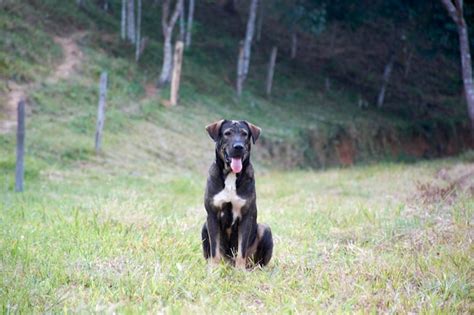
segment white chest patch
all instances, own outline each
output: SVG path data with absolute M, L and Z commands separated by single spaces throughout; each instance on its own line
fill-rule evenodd
M 231 172 L 227 176 L 225 180 L 225 188 L 213 197 L 213 203 L 215 207 L 222 208 L 223 203 L 232 203 L 233 221 L 241 217 L 241 208 L 246 204 L 246 200 L 241 198 L 237 195 L 236 186 L 236 174 Z

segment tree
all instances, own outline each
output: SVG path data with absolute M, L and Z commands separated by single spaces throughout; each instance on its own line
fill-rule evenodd
M 237 93 L 240 98 L 243 84 L 247 76 L 250 62 L 251 51 L 251 47 L 255 28 L 255 23 L 257 12 L 258 4 L 258 0 L 251 0 L 249 11 L 249 17 L 247 22 L 246 33 L 242 48 L 239 52 L 238 64 L 237 75 Z
M 384 103 L 386 90 L 387 86 L 389 83 L 395 60 L 395 56 L 394 52 L 391 52 L 389 57 L 389 61 L 387 63 L 384 68 L 384 71 L 382 79 L 382 84 L 377 100 L 377 106 L 378 108 L 382 108 Z
M 296 30 L 294 28 L 291 34 L 291 53 L 290 55 L 291 59 L 295 59 L 296 58 L 297 48 L 297 39 L 298 39 Z
M 163 50 L 163 61 L 161 73 L 157 83 L 158 87 L 162 87 L 168 83 L 169 83 L 171 77 L 172 63 L 173 54 L 172 49 L 172 36 L 174 27 L 182 11 L 183 0 L 176 0 L 175 8 L 173 12 L 170 17 L 169 11 L 170 5 L 172 0 L 163 0 L 162 11 L 162 30 L 164 39 Z
M 462 72 L 464 87 L 464 91 L 468 108 L 468 113 L 471 123 L 471 128 L 474 133 L 474 87 L 472 73 L 472 68 L 470 51 L 468 33 L 467 25 L 464 18 L 463 5 L 463 0 L 441 0 L 449 15 L 456 25 L 458 33 L 459 39 Z
M 121 39 L 124 40 L 126 39 L 126 1 L 128 0 L 122 0 L 121 17 Z
M 279 1 L 275 6 L 276 13 L 280 15 L 280 23 L 285 24 L 290 32 L 290 39 L 291 44 L 289 50 L 291 59 L 296 58 L 298 43 L 298 33 L 302 32 L 310 33 L 313 35 L 318 35 L 326 28 L 326 9 L 325 5 L 320 5 L 318 1 L 302 0 L 290 6 L 284 1 Z
M 247 23 L 246 34 L 244 42 L 243 62 L 244 76 L 244 80 L 247 76 L 250 62 L 251 51 L 251 47 L 254 34 L 256 17 L 258 6 L 258 0 L 252 0 L 250 5 L 248 22 Z
M 142 0 L 138 0 L 137 6 L 137 17 L 136 36 L 135 56 L 136 63 L 137 62 L 138 62 L 140 56 L 141 50 L 141 29 L 142 9 Z
M 186 48 L 189 48 L 191 44 L 192 38 L 193 14 L 194 15 L 195 0 L 189 0 L 188 17 L 187 25 L 187 29 L 186 33 L 185 42 Z
M 264 9 L 265 11 L 264 5 L 265 1 L 261 0 L 258 12 L 257 21 L 257 29 L 256 40 L 258 43 L 261 39 L 261 34 L 263 25 L 264 15 Z
M 182 5 L 179 19 L 179 41 L 184 41 L 186 34 L 186 26 L 185 15 L 185 11 L 184 0 Z
M 127 15 L 127 37 L 130 41 L 133 45 L 134 44 L 136 39 L 135 22 L 135 15 L 134 4 L 135 0 L 128 0 Z
M 275 45 L 272 49 L 268 66 L 267 78 L 266 81 L 266 97 L 270 97 L 272 89 L 274 72 L 278 49 Z

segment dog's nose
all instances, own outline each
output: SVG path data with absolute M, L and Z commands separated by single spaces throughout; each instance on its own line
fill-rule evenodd
M 233 148 L 237 151 L 242 151 L 244 148 L 243 144 L 239 143 L 237 143 L 233 145 Z

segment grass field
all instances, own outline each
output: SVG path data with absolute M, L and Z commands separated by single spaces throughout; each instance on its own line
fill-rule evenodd
M 255 54 L 254 70 L 242 99 L 236 100 L 232 86 L 226 81 L 235 65 L 229 53 L 237 41 L 227 36 L 209 36 L 198 22 L 195 43 L 204 42 L 185 54 L 180 106 L 165 109 L 160 102 L 168 96 L 166 90 L 151 96 L 145 90 L 156 80 L 162 43 L 152 39 L 139 65 L 131 62 L 133 49 L 118 40 L 118 18 L 95 10 L 77 10 L 74 1 L 40 1 L 10 2 L 11 11 L 0 11 L 1 77 L 21 83 L 31 81 L 27 114 L 25 193 L 14 193 L 15 133 L 0 135 L 0 313 L 116 312 L 121 313 L 348 313 L 353 311 L 399 313 L 473 313 L 473 280 L 474 151 L 454 158 L 408 164 L 388 162 L 317 171 L 308 169 L 288 170 L 257 154 L 255 161 L 259 215 L 258 221 L 271 225 L 275 243 L 274 257 L 267 268 L 243 272 L 224 264 L 210 270 L 201 254 L 200 230 L 205 219 L 203 198 L 207 169 L 214 156 L 214 145 L 203 129 L 206 124 L 223 117 L 248 119 L 263 128 L 263 137 L 292 141 L 306 128 L 349 125 L 371 131 L 379 124 L 409 124 L 390 114 L 357 108 L 354 97 L 341 88 L 325 94 L 294 72 L 292 65 L 283 61 L 277 73 L 274 99 L 263 99 L 260 90 L 266 62 L 263 54 Z M 85 34 L 76 42 L 85 57 L 80 67 L 68 77 L 54 81 L 46 79 L 61 61 L 61 47 L 51 38 L 79 32 Z M 103 147 L 101 154 L 93 153 L 98 77 L 106 69 L 110 76 Z M 149 10 L 143 20 L 159 21 L 157 12 Z M 6 83 L 0 87 L 2 101 L 8 90 Z M 49 13 L 44 21 L 37 12 Z M 118 16 L 119 1 L 113 1 Z
M 0 303 L 4 313 L 56 312 L 69 311 L 188 313 L 192 312 L 261 313 L 365 311 L 451 313 L 472 311 L 473 255 L 472 246 L 474 201 L 465 189 L 472 186 L 472 179 L 452 180 L 472 171 L 472 153 L 460 158 L 413 164 L 383 164 L 317 172 L 257 170 L 259 220 L 272 226 L 275 239 L 275 252 L 269 267 L 249 272 L 238 271 L 225 264 L 211 271 L 202 257 L 199 232 L 206 215 L 202 205 L 205 172 L 198 169 L 169 169 L 141 164 L 141 159 L 126 163 L 118 157 L 101 155 L 90 161 L 75 162 L 70 168 L 45 166 L 29 175 L 25 193 L 19 195 L 2 188 L 0 208 Z M 5 171 L 0 179 L 5 183 L 12 177 Z

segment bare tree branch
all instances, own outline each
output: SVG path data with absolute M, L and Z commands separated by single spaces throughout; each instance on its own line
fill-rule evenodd
M 455 0 L 456 6 L 459 11 L 461 16 L 463 15 L 463 0 Z
M 160 76 L 157 84 L 159 88 L 162 87 L 169 82 L 173 65 L 172 64 L 173 53 L 172 48 L 172 35 L 174 27 L 182 11 L 183 5 L 183 0 L 176 0 L 176 4 L 172 15 L 170 19 L 168 19 L 169 15 L 169 8 L 172 0 L 165 0 L 163 3 L 162 28 L 164 40 L 163 47 L 163 64 Z
M 441 0 L 451 18 L 452 18 L 457 25 L 459 25 L 460 21 L 457 8 L 455 6 L 451 0 Z M 459 3 L 457 2 L 461 2 L 460 5 L 462 11 L 462 1 L 458 0 L 454 0 L 458 3 L 459 6 Z
M 172 29 L 177 21 L 182 12 L 183 2 L 183 0 L 177 0 L 175 8 L 171 19 L 168 25 L 168 27 L 170 27 Z

